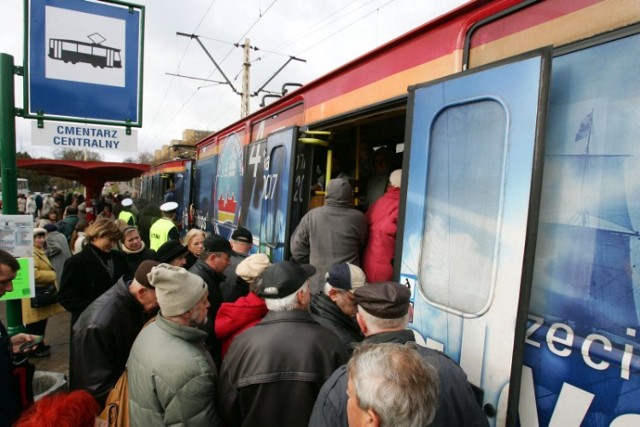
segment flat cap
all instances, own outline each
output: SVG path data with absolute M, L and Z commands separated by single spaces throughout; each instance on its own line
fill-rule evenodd
M 377 318 L 392 319 L 397 319 L 402 317 L 408 313 L 410 305 L 410 291 L 407 287 L 395 282 L 387 281 L 367 284 L 355 290 L 354 295 L 355 303 L 360 306 L 368 313 Z

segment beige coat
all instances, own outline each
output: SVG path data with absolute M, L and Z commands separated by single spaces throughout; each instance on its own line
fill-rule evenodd
M 58 286 L 56 282 L 56 275 L 52 265 L 44 251 L 34 246 L 34 278 L 36 287 L 48 285 L 52 283 Z M 58 303 L 39 308 L 31 308 L 30 299 L 22 299 L 22 318 L 24 324 L 29 324 L 46 319 L 54 315 L 65 311 L 63 307 Z

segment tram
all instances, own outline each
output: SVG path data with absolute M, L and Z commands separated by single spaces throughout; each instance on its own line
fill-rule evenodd
M 351 175 L 356 204 L 366 203 L 364 189 L 369 154 L 383 148 L 403 171 L 402 191 L 394 277 L 411 288 L 414 313 L 410 326 L 424 339 L 423 345 L 439 349 L 462 366 L 472 384 L 480 390 L 482 405 L 492 425 L 619 426 L 640 425 L 640 197 L 640 72 L 640 5 L 637 0 L 476 0 L 435 19 L 296 90 L 200 141 L 193 167 L 192 198 L 195 226 L 229 237 L 238 225 L 252 231 L 260 249 L 275 261 L 289 258 L 289 237 L 303 215 L 324 195 L 311 189 L 322 173 L 329 178 L 336 162 Z
M 103 68 L 122 68 L 121 49 L 100 45 L 102 44 L 84 42 L 75 40 L 50 38 L 49 41 L 49 51 L 48 56 L 53 59 L 64 61 L 66 63 L 70 62 L 73 64 L 80 62 L 91 64 L 94 68 L 98 67 Z
M 144 199 L 144 203 L 149 202 L 159 206 L 166 201 L 176 201 L 179 205 L 176 218 L 181 224 L 183 230 L 188 230 L 190 223 L 189 212 L 192 182 L 192 160 L 186 159 L 176 159 L 162 162 L 153 166 L 141 176 L 141 186 L 140 193 Z

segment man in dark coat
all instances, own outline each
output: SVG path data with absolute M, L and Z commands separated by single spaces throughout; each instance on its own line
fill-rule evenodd
M 208 297 L 210 305 L 206 324 L 204 328 L 208 335 L 206 344 L 217 366 L 220 367 L 221 355 L 221 342 L 217 339 L 214 329 L 214 324 L 218 309 L 223 302 L 220 287 L 221 282 L 225 279 L 223 272 L 226 267 L 230 264 L 230 258 L 233 253 L 229 241 L 218 235 L 210 235 L 203 241 L 203 250 L 197 262 L 188 271 L 202 278 L 208 286 L 209 292 Z
M 351 187 L 348 181 L 343 179 L 332 179 L 328 184 L 324 206 L 313 209 L 304 215 L 291 237 L 290 246 L 293 260 L 298 263 L 309 263 L 317 268 L 317 272 L 311 280 L 312 295 L 321 291 L 324 283 L 325 274 L 332 265 L 343 262 L 348 262 L 360 266 L 360 254 L 366 243 L 368 229 L 365 215 L 353 207 L 353 196 Z
M 358 267 L 349 263 L 341 263 L 332 266 L 327 274 L 324 292 L 313 295 L 311 300 L 310 311 L 312 318 L 323 326 L 336 334 L 344 344 L 349 355 L 353 349 L 353 344 L 362 341 L 363 335 L 355 319 L 357 309 L 352 292 L 364 285 L 366 281 L 364 272 Z
M 67 241 L 69 241 L 74 230 L 79 220 L 78 215 L 78 208 L 73 205 L 69 205 L 66 210 L 66 216 L 62 220 L 58 222 L 57 227 L 58 227 L 58 231 L 65 235 Z
M 230 260 L 230 265 L 224 271 L 225 279 L 220 285 L 223 301 L 226 302 L 234 302 L 239 298 L 248 294 L 248 287 L 244 286 L 236 286 L 237 278 L 235 271 L 238 265 L 249 256 L 253 243 L 253 235 L 249 230 L 243 227 L 238 227 L 232 234 L 230 242 L 233 253 Z
M 150 234 L 149 236 L 150 229 L 154 222 L 162 217 L 162 212 L 156 204 L 149 202 L 140 211 L 138 224 L 138 228 L 140 235 L 141 239 L 145 242 L 146 247 L 149 248 L 150 246 Z
M 19 350 L 20 345 L 34 340 L 36 336 L 23 333 L 10 336 L 0 320 L 0 426 L 7 426 L 11 425 L 19 415 L 22 409 L 19 394 L 17 390 L 16 382 L 18 379 L 12 376 L 12 369 L 17 357 L 25 357 L 16 355 L 17 351 L 33 350 L 33 347 L 21 350 Z M 20 268 L 18 261 L 10 254 L 4 250 L 0 250 L 0 297 L 7 293 L 13 291 L 13 281 L 16 277 L 17 273 Z
M 369 344 L 386 343 L 406 344 L 415 342 L 413 331 L 406 329 L 411 312 L 410 299 L 410 290 L 397 282 L 378 282 L 368 284 L 355 291 L 354 296 L 358 307 L 357 320 L 365 336 L 363 343 Z M 441 352 L 419 346 L 418 350 L 426 362 L 436 370 L 438 377 L 438 401 L 435 418 L 429 426 L 488 426 L 488 420 L 476 398 L 463 370 L 454 362 Z M 323 386 L 318 396 L 309 425 L 311 427 L 347 427 L 347 374 L 345 365 L 336 370 Z
M 287 260 L 268 267 L 257 286 L 258 296 L 263 297 L 269 311 L 262 321 L 235 337 L 224 359 L 221 369 L 219 391 L 219 410 L 228 426 L 306 426 L 319 389 L 334 369 L 347 359 L 347 354 L 337 336 L 313 321 L 307 310 L 310 298 L 308 279 L 316 272 L 312 265 L 299 265 Z
M 142 262 L 137 269 L 133 278 L 124 276 L 112 287 L 87 307 L 73 327 L 71 347 L 72 359 L 77 362 L 70 366 L 70 389 L 84 389 L 94 396 L 100 405 L 104 406 L 107 395 L 124 371 L 133 342 L 144 325 L 158 308 L 155 290 L 149 282 L 147 275 L 153 267 L 160 264 L 156 261 L 148 260 Z

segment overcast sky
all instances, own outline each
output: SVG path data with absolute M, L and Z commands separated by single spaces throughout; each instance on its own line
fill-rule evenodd
M 292 55 L 307 62 L 292 61 L 264 89 L 279 92 L 284 82 L 307 83 L 388 41 L 462 4 L 468 0 L 177 0 L 141 0 L 130 2 L 146 6 L 146 21 L 143 100 L 143 127 L 138 130 L 138 150 L 151 152 L 174 139 L 181 139 L 183 129 L 218 130 L 240 118 L 240 99 L 229 86 L 166 75 L 170 73 L 218 81 L 224 80 L 197 42 L 175 35 L 179 32 L 198 34 L 208 50 L 237 89 L 241 89 L 242 49 L 234 46 L 249 37 L 251 46 L 260 49 L 251 51 L 251 92 L 257 91 Z M 13 55 L 16 65 L 22 65 L 23 27 L 23 0 L 2 0 L 0 19 L 0 52 Z M 50 156 L 51 150 L 31 145 L 31 120 L 16 118 L 17 150 L 33 152 L 37 156 Z M 114 161 L 128 157 L 137 157 L 137 152 L 105 155 L 104 160 Z M 16 102 L 19 108 L 22 103 L 21 77 L 16 77 Z M 261 96 L 251 98 L 251 112 L 258 110 Z

